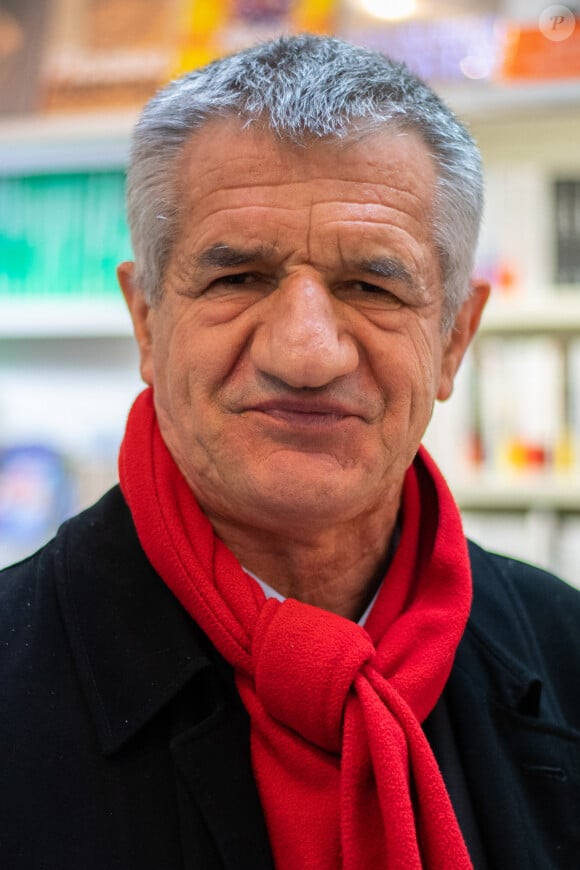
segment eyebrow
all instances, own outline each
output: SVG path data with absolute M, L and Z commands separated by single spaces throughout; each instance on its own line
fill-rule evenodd
M 365 259 L 359 262 L 355 265 L 360 272 L 365 273 L 386 279 L 401 281 L 413 290 L 419 290 L 417 283 L 405 265 L 398 258 L 386 256 L 377 258 Z
M 224 243 L 217 243 L 199 254 L 195 259 L 195 266 L 209 268 L 224 268 L 241 266 L 264 259 L 271 255 L 273 247 L 263 245 L 244 250 L 234 248 Z
M 259 245 L 253 248 L 243 249 L 235 248 L 225 243 L 217 243 L 202 252 L 194 258 L 194 268 L 212 268 L 216 269 L 238 267 L 269 259 L 276 248 L 271 245 Z M 402 281 L 409 289 L 418 293 L 420 288 L 413 276 L 401 260 L 395 257 L 387 256 L 373 258 L 366 258 L 353 264 L 354 268 L 361 273 L 390 280 Z

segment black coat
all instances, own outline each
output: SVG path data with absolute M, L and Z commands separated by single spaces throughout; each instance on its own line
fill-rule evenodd
M 34 556 L 0 575 L 0 866 L 6 870 L 260 870 L 272 867 L 270 849 L 250 766 L 248 718 L 236 692 L 232 672 L 151 568 L 136 538 L 132 520 L 118 489 L 111 490 L 95 507 L 64 525 L 55 540 Z M 445 694 L 469 791 L 487 853 L 488 866 L 494 870 L 572 870 L 580 867 L 580 594 L 537 569 L 487 554 L 473 545 L 474 606 Z

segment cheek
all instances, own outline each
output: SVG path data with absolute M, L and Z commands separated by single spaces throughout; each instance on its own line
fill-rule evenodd
M 422 437 L 431 416 L 438 384 L 438 360 L 437 343 L 432 340 L 428 330 L 418 329 L 412 333 L 408 331 L 384 336 L 381 353 L 374 355 L 374 375 L 384 399 L 383 439 L 392 448 L 395 441 L 407 443 L 412 453 Z
M 169 325 L 157 336 L 154 348 L 154 356 L 156 379 L 156 388 L 177 396 L 190 389 L 190 385 L 199 386 L 212 377 L 212 371 L 220 361 L 219 345 L 213 336 L 211 330 L 202 328 L 192 319 L 182 319 Z
M 163 398 L 164 402 L 170 405 L 177 400 L 187 384 L 189 368 L 186 350 L 177 338 L 159 345 L 154 356 L 155 368 L 155 392 L 159 399 Z
M 195 345 L 189 338 L 189 330 L 181 323 L 166 323 L 154 335 L 154 388 L 156 411 L 165 438 L 175 449 L 177 440 L 190 439 L 195 420 L 198 415 L 191 412 L 199 402 L 194 392 L 204 378 L 200 377 L 199 366 L 195 351 Z
M 245 444 L 235 443 L 236 429 L 232 430 L 230 417 L 227 412 L 229 395 L 233 392 L 239 396 L 248 387 L 251 377 L 243 352 L 244 344 L 236 330 L 215 326 L 208 328 L 181 328 L 175 332 L 160 363 L 162 389 L 156 392 L 156 403 L 164 418 L 167 438 L 171 437 L 175 452 L 189 455 L 189 463 L 195 461 L 198 473 L 204 475 L 206 467 L 218 454 L 237 455 Z
M 437 322 L 430 319 L 423 322 L 419 322 L 412 338 L 414 370 L 413 376 L 418 388 L 433 398 L 437 388 L 441 363 L 442 341 Z
M 386 397 L 406 393 L 432 393 L 436 382 L 436 374 L 438 370 L 440 354 L 428 328 L 416 328 L 412 330 L 402 329 L 383 334 L 375 344 L 373 351 L 369 356 L 373 364 L 374 376 Z

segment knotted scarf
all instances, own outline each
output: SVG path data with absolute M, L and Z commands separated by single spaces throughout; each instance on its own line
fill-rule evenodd
M 237 688 L 250 717 L 252 765 L 270 837 L 276 867 L 280 870 L 466 870 L 472 866 L 440 773 L 420 724 L 433 708 L 445 685 L 470 609 L 471 582 L 467 551 L 458 510 L 439 471 L 423 448 L 405 477 L 402 500 L 402 525 L 399 545 L 365 627 L 322 609 L 293 600 L 266 599 L 260 588 L 216 535 L 164 444 L 157 423 L 150 389 L 139 395 L 130 413 L 119 461 L 121 486 L 146 555 L 157 572 L 235 671 Z

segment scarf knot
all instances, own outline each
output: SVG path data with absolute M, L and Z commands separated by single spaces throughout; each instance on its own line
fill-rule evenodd
M 361 668 L 375 656 L 375 649 L 369 636 L 363 628 L 347 619 L 289 598 L 283 603 L 270 598 L 261 610 L 255 630 L 253 642 L 254 675 L 256 695 L 269 715 L 313 744 L 331 753 L 339 753 L 342 745 L 342 729 L 344 709 L 350 691 L 354 689 L 354 681 Z

